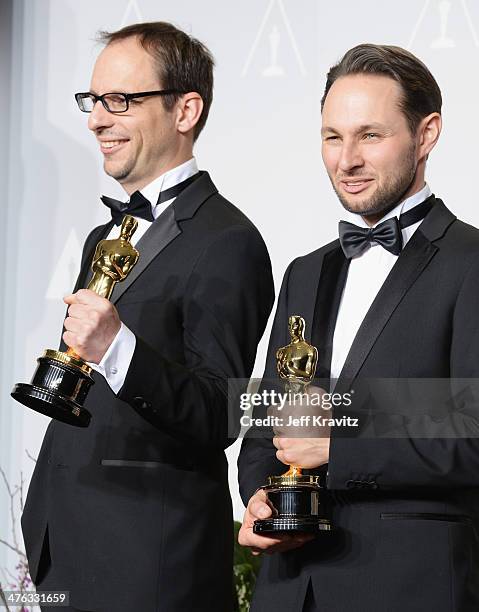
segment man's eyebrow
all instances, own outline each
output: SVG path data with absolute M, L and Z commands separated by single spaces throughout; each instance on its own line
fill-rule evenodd
M 385 126 L 381 123 L 373 122 L 374 123 L 365 124 L 358 127 L 356 131 L 357 133 L 369 131 L 374 130 L 384 130 Z
M 368 131 L 377 130 L 385 130 L 385 126 L 380 123 L 374 122 L 372 123 L 364 124 L 359 126 L 355 129 L 355 133 L 359 133 Z M 340 131 L 330 126 L 324 126 L 321 130 L 321 134 L 328 133 L 340 134 Z
M 325 126 L 323 126 L 321 130 L 321 132 L 324 132 L 328 131 L 333 132 L 337 132 L 333 127 Z

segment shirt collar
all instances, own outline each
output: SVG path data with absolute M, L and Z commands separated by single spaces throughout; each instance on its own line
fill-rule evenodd
M 391 210 L 372 227 L 376 226 L 380 223 L 395 216 L 398 217 L 402 214 L 413 208 L 428 198 L 432 193 L 430 188 L 426 183 L 422 189 L 404 200 Z M 361 227 L 369 228 L 369 226 L 360 214 L 347 211 L 344 215 L 345 220 Z
M 185 180 L 198 173 L 198 168 L 195 157 L 192 157 L 191 159 L 161 175 L 155 179 L 150 183 L 141 189 L 141 194 L 151 203 L 153 215 L 156 219 L 159 215 L 169 204 L 171 200 L 161 203 L 163 204 L 156 205 L 161 192 Z

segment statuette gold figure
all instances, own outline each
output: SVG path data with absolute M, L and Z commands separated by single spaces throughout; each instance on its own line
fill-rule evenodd
M 286 381 L 285 386 L 285 390 L 295 394 L 301 394 L 305 392 L 307 387 L 313 379 L 316 371 L 318 356 L 318 349 L 306 342 L 304 338 L 305 326 L 305 321 L 301 316 L 295 315 L 289 316 L 289 331 L 291 338 L 291 342 L 284 347 L 278 349 L 276 353 L 277 369 L 280 378 Z M 293 478 L 302 474 L 301 467 L 291 465 L 283 477 L 288 478 Z
M 123 219 L 120 236 L 116 239 L 102 240 L 98 243 L 93 257 L 92 266 L 93 276 L 87 288 L 101 296 L 109 299 L 116 283 L 122 281 L 126 278 L 137 261 L 139 256 L 138 252 L 132 245 L 130 241 L 133 234 L 136 230 L 138 224 L 135 218 L 128 215 Z

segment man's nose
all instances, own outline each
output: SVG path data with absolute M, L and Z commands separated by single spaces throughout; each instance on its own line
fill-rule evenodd
M 97 100 L 92 110 L 89 115 L 88 121 L 88 125 L 89 129 L 93 131 L 97 131 L 98 129 L 110 127 L 114 124 L 114 115 L 106 110 L 100 100 Z
M 339 162 L 339 167 L 340 171 L 344 172 L 350 172 L 354 168 L 362 166 L 364 162 L 359 145 L 353 142 L 343 142 Z

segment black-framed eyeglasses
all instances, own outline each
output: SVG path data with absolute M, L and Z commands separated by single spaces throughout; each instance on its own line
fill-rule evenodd
M 126 112 L 129 107 L 129 101 L 136 98 L 151 96 L 177 94 L 186 93 L 175 89 L 160 90 L 134 93 L 129 93 L 111 92 L 98 96 L 90 92 L 81 92 L 74 95 L 79 108 L 82 112 L 91 113 L 97 101 L 101 101 L 104 108 L 111 113 L 119 113 Z

